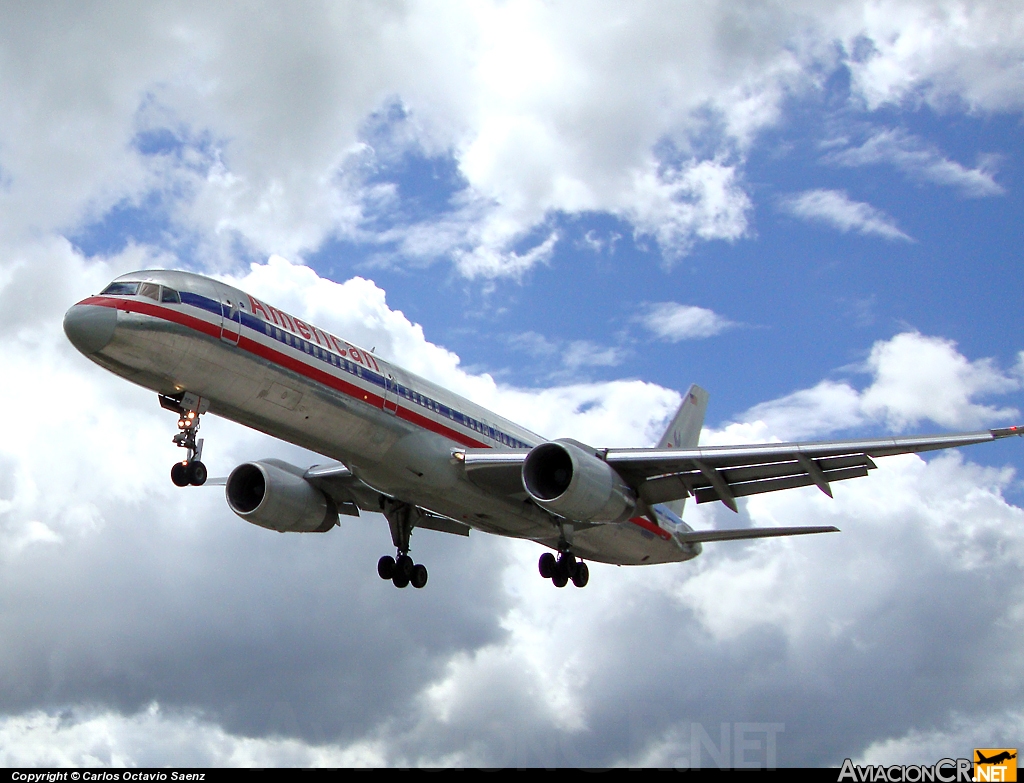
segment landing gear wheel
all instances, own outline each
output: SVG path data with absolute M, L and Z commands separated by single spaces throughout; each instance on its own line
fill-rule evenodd
M 559 588 L 563 588 L 567 585 L 568 581 L 568 576 L 559 570 L 551 578 L 551 580 L 554 585 Z
M 574 556 L 568 553 L 562 553 L 557 560 L 555 573 L 564 576 L 566 581 L 574 576 L 577 568 L 577 564 Z
M 176 462 L 171 469 L 171 479 L 174 484 L 179 487 L 183 487 L 188 486 L 190 482 L 188 474 L 187 465 L 181 462 Z
M 381 557 L 378 563 L 378 575 L 383 579 L 390 579 L 397 588 L 404 588 L 411 584 L 417 588 L 421 588 L 427 583 L 427 571 L 425 567 L 414 563 L 411 557 L 400 552 L 397 559 L 388 555 Z
M 203 439 L 197 437 L 201 415 L 208 407 L 208 402 L 193 393 L 183 393 L 175 398 L 159 394 L 160 405 L 166 409 L 175 411 L 179 415 L 178 424 L 179 432 L 171 439 L 175 445 L 186 450 L 186 457 L 172 467 L 171 474 L 172 481 L 176 486 L 183 487 L 188 485 L 201 486 L 206 483 L 208 475 L 207 467 L 201 462 Z
M 419 589 L 423 588 L 427 582 L 428 576 L 426 567 L 420 564 L 416 564 L 413 568 L 413 572 L 410 581 L 413 587 Z
M 411 580 L 415 566 L 412 558 L 404 554 L 397 557 L 395 574 L 401 574 L 407 583 Z
M 208 473 L 206 466 L 200 460 L 195 460 L 189 463 L 186 472 L 190 484 L 194 486 L 202 486 L 207 481 Z
M 385 555 L 378 560 L 377 571 L 380 578 L 386 580 L 391 580 L 395 572 L 396 563 L 395 559 L 389 555 Z
M 403 588 L 411 584 L 418 590 L 426 585 L 428 578 L 426 566 L 415 563 L 409 555 L 411 534 L 418 522 L 422 521 L 426 512 L 419 508 L 406 502 L 380 495 L 379 499 L 380 507 L 389 525 L 392 541 L 397 550 L 395 559 L 387 558 L 394 567 L 386 569 L 396 587 Z M 378 568 L 381 577 L 385 575 L 381 565 L 385 562 L 385 558 L 381 558 Z
M 586 586 L 589 580 L 589 569 L 586 563 L 580 560 L 577 565 L 575 573 L 571 578 L 574 585 L 578 588 L 582 588 Z
M 554 555 L 549 552 L 545 552 L 540 556 L 538 564 L 539 572 L 543 579 L 548 579 L 554 575 L 556 567 L 556 563 Z

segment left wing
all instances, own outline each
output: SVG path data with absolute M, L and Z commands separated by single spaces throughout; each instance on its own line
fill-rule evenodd
M 335 503 L 339 513 L 359 517 L 359 510 L 381 513 L 383 509 L 381 499 L 384 495 L 371 487 L 352 474 L 351 470 L 342 462 L 325 465 L 315 465 L 306 470 L 303 477 L 312 484 L 330 496 Z M 425 509 L 417 507 L 416 527 L 465 536 L 470 536 L 470 527 L 458 521 Z
M 965 446 L 1024 434 L 1024 427 L 1017 426 L 976 432 L 880 439 L 760 444 L 679 449 L 599 449 L 596 454 L 614 468 L 647 506 L 691 496 L 699 503 L 720 500 L 733 511 L 738 511 L 735 498 L 796 487 L 815 485 L 831 497 L 831 482 L 864 476 L 876 466 L 872 458 Z M 510 494 L 516 487 L 523 492 L 519 475 L 528 450 L 500 451 L 488 449 L 471 449 L 457 454 L 471 480 L 483 486 L 505 488 Z

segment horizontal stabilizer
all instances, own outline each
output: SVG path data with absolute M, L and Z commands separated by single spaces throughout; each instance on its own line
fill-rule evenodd
M 746 528 L 736 529 L 695 531 L 676 534 L 676 538 L 684 543 L 689 543 L 762 538 L 799 535 L 835 532 L 840 532 L 838 528 L 833 526 L 819 526 L 815 527 Z

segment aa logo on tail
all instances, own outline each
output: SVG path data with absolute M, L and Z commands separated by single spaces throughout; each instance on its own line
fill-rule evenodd
M 1017 749 L 1011 749 L 975 748 L 974 752 L 975 772 L 973 781 L 1017 781 Z

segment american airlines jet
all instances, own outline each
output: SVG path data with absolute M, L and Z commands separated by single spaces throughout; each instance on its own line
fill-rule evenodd
M 876 457 L 969 445 L 1024 433 L 1024 428 L 1012 427 L 967 433 L 867 440 L 698 447 L 709 395 L 692 385 L 657 448 L 597 448 L 569 439 L 547 439 L 321 329 L 223 283 L 188 272 L 139 271 L 118 278 L 102 292 L 69 308 L 63 327 L 73 345 L 93 362 L 155 393 L 162 407 L 176 414 L 178 431 L 172 439 L 186 455 L 171 467 L 171 480 L 180 487 L 207 483 L 199 431 L 201 416 L 211 412 L 323 455 L 331 461 L 303 469 L 272 458 L 242 463 L 224 480 L 227 504 L 243 520 L 279 532 L 326 532 L 338 525 L 340 516 L 379 511 L 387 519 L 397 555 L 380 557 L 377 573 L 398 587 L 424 587 L 428 571 L 409 556 L 411 535 L 416 527 L 469 536 L 470 529 L 534 541 L 552 549 L 539 556 L 539 573 L 559 587 L 588 584 L 587 561 L 632 565 L 685 561 L 700 555 L 702 542 L 836 532 L 835 526 L 694 530 L 680 519 L 686 497 L 699 503 L 719 501 L 736 512 L 738 497 L 813 484 L 830 496 L 832 482 L 868 475 Z

